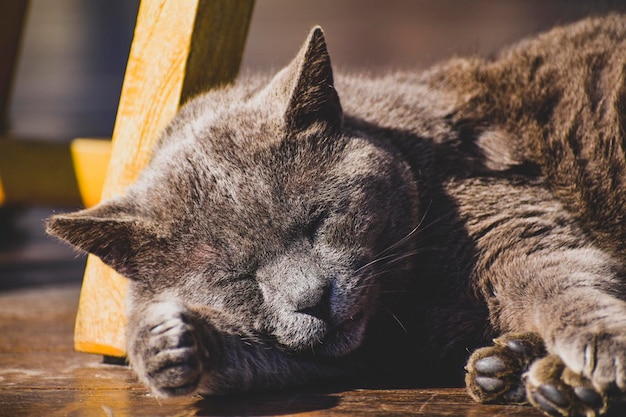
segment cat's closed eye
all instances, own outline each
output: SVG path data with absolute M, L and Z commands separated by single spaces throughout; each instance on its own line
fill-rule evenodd
M 317 208 L 312 209 L 301 227 L 302 236 L 312 242 L 316 240 L 329 216 L 328 211 L 315 207 Z
M 244 282 L 253 281 L 255 278 L 255 273 L 253 272 L 246 272 L 242 273 L 236 273 L 229 276 L 229 281 L 232 282 Z
M 314 241 L 318 236 L 328 216 L 325 212 L 319 214 L 314 217 L 306 224 L 303 232 L 305 237 L 311 241 Z

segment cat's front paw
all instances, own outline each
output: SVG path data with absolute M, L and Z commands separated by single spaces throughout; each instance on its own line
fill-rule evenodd
M 592 324 L 591 329 L 578 330 L 571 325 L 565 333 L 556 337 L 553 345 L 550 350 L 559 356 L 566 365 L 574 372 L 588 379 L 596 390 L 610 394 L 626 393 L 626 324 L 614 323 L 603 326 L 601 322 Z M 618 318 L 610 318 L 616 322 Z
M 545 350 L 542 340 L 536 335 L 531 333 L 517 334 L 510 333 L 494 340 L 494 345 L 476 350 L 471 356 L 467 363 L 466 386 L 471 397 L 478 402 L 485 403 L 526 403 L 526 393 L 522 379 L 522 375 L 533 361 L 537 358 L 545 355 Z
M 526 387 L 529 400 L 536 406 L 551 415 L 564 416 L 595 416 L 602 415 L 610 409 L 623 408 L 626 390 L 626 328 L 620 321 L 618 315 L 608 323 L 596 319 L 587 329 L 571 326 L 565 328 L 555 337 L 550 350 L 553 354 L 534 363 L 526 376 Z
M 141 326 L 133 343 L 134 354 L 131 358 L 131 363 L 140 378 L 157 396 L 172 396 L 189 394 L 195 391 L 199 385 L 203 370 L 202 356 L 204 353 L 190 313 L 180 304 L 171 300 L 152 304 L 145 312 Z
M 560 358 L 555 355 L 550 355 L 534 362 L 525 376 L 526 388 L 529 401 L 536 407 L 551 416 L 575 417 L 593 417 L 602 415 L 607 411 L 609 400 L 606 393 L 597 391 L 589 380 L 567 368 Z

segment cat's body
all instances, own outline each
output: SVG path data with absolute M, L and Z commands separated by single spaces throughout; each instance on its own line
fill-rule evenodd
M 53 217 L 49 231 L 96 255 L 132 280 L 129 315 L 129 358 L 141 379 L 161 396 L 193 392 L 212 394 L 281 387 L 328 377 L 383 373 L 429 385 L 459 380 L 470 351 L 489 344 L 493 337 L 507 334 L 492 348 L 481 349 L 470 359 L 467 382 L 473 397 L 483 401 L 521 401 L 524 396 L 520 375 L 532 364 L 526 388 L 530 400 L 545 411 L 571 415 L 604 410 L 615 392 L 626 390 L 626 293 L 624 286 L 626 170 L 626 18 L 611 16 L 557 29 L 512 48 L 493 61 L 455 59 L 420 74 L 397 74 L 384 77 L 333 76 L 321 30 L 314 30 L 295 61 L 272 79 L 254 77 L 200 97 L 187 104 L 165 132 L 150 165 L 125 196 L 80 213 Z M 563 368 L 581 378 L 561 387 Z

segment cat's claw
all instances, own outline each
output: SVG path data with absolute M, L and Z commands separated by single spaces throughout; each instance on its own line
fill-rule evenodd
M 545 355 L 543 343 L 539 337 L 530 333 L 525 334 L 508 334 L 494 340 L 494 345 L 476 350 L 471 356 L 467 364 L 466 385 L 470 394 L 476 401 L 484 403 L 526 403 L 526 394 L 524 385 L 522 381 L 522 375 L 536 358 Z
M 188 394 L 194 392 L 199 385 L 202 372 L 202 362 L 200 358 L 200 346 L 194 327 L 184 308 L 176 303 L 170 302 L 161 302 L 150 307 L 146 313 L 142 342 L 136 347 L 140 349 L 139 356 L 143 359 L 135 366 L 142 367 L 138 372 L 157 395 L 162 396 L 172 396 Z

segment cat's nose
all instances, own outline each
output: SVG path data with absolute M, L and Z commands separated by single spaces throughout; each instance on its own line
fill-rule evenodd
M 323 289 L 321 297 L 316 300 L 311 300 L 310 305 L 296 310 L 298 313 L 310 315 L 311 316 L 323 320 L 327 322 L 330 320 L 330 300 L 331 290 L 330 286 L 327 286 Z

